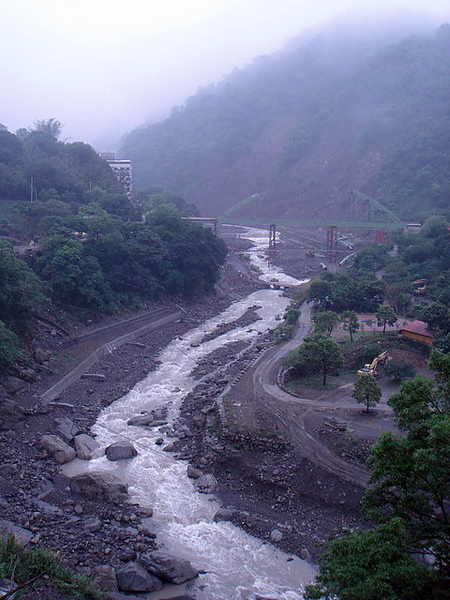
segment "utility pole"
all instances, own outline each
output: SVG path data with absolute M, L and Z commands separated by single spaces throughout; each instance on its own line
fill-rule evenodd
M 275 257 L 276 251 L 276 228 L 275 224 L 271 224 L 270 226 L 269 224 L 269 242 L 268 259 L 268 263 L 269 265 L 273 265 Z
M 31 176 L 30 185 L 30 200 L 31 204 L 33 202 L 34 194 L 34 181 L 33 176 Z
M 337 226 L 330 226 L 327 231 L 327 255 L 332 261 L 336 261 L 337 251 Z

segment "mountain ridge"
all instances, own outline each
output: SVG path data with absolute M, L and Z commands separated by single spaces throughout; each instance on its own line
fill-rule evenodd
M 260 58 L 242 70 L 236 70 L 220 83 L 202 90 L 187 100 L 184 106 L 175 108 L 165 121 L 133 131 L 126 137 L 120 153 L 133 160 L 136 183 L 139 188 L 159 186 L 181 195 L 198 206 L 203 215 L 216 216 L 255 192 L 263 195 L 245 216 L 315 219 L 325 212 L 334 218 L 348 218 L 349 192 L 355 188 L 377 199 L 406 219 L 422 220 L 434 212 L 446 213 L 450 193 L 450 185 L 447 175 L 450 164 L 450 119 L 447 99 L 450 91 L 450 25 L 443 25 L 431 34 L 416 35 L 382 46 L 356 40 L 334 42 L 328 38 L 316 38 L 303 45 L 291 44 L 288 49 Z

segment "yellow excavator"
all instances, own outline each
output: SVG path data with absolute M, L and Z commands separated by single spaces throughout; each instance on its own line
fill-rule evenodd
M 418 280 L 412 282 L 412 283 L 414 287 L 414 295 L 421 295 L 425 293 L 426 291 L 427 285 L 427 280 L 425 279 L 420 279 Z
M 370 363 L 365 364 L 365 366 L 356 373 L 359 375 L 365 374 L 367 373 L 375 377 L 378 375 L 377 368 L 380 365 L 385 366 L 387 362 L 389 357 L 388 355 L 388 351 L 384 351 L 378 356 Z

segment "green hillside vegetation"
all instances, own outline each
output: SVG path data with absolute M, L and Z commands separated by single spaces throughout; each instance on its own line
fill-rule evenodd
M 444 24 L 434 34 L 412 37 L 384 47 L 368 41 L 333 38 L 325 34 L 307 42 L 297 41 L 281 52 L 261 57 L 248 67 L 235 71 L 220 83 L 204 89 L 173 110 L 171 116 L 163 122 L 135 130 L 124 141 L 121 154 L 133 160 L 136 180 L 140 186 L 158 185 L 173 190 L 198 206 L 204 215 L 219 215 L 241 200 L 257 192 L 263 194 L 257 205 L 242 216 L 318 218 L 326 207 L 327 215 L 354 220 L 364 215 L 349 215 L 349 191 L 356 189 L 378 199 L 406 220 L 419 221 L 434 213 L 448 214 L 450 187 L 448 176 L 450 161 L 450 118 L 448 112 L 448 99 L 450 91 L 450 26 Z
M 325 273 L 322 278 L 312 282 L 309 291 L 309 299 L 313 301 L 317 311 L 334 311 L 338 313 L 349 310 L 360 312 L 375 312 L 383 305 L 390 306 L 395 314 L 425 321 L 436 335 L 435 345 L 445 351 L 450 351 L 450 263 L 450 232 L 448 223 L 445 217 L 438 216 L 427 219 L 419 234 L 393 233 L 391 242 L 371 245 L 357 255 L 352 266 L 340 274 Z
M 375 310 L 379 321 L 389 317 L 396 318 L 392 306 L 400 315 L 425 320 L 434 331 L 436 335 L 428 366 L 434 373 L 433 380 L 419 374 L 412 380 L 404 370 L 408 363 L 392 365 L 398 371 L 390 374 L 401 380 L 407 376 L 399 390 L 389 399 L 401 435 L 382 434 L 372 449 L 368 464 L 371 474 L 363 500 L 363 515 L 368 519 L 363 528 L 335 533 L 329 540 L 319 560 L 320 569 L 314 585 L 307 586 L 305 598 L 320 600 L 339 598 L 343 600 L 377 600 L 384 597 L 392 600 L 449 599 L 450 532 L 449 527 L 449 467 L 450 317 L 450 228 L 445 217 L 432 217 L 426 221 L 419 234 L 408 235 L 396 233 L 389 243 L 370 246 L 358 254 L 353 266 L 341 275 L 326 274 L 323 279 L 311 283 L 309 293 L 316 306 L 315 323 L 330 321 L 331 310 L 349 315 L 350 310 Z M 359 393 L 355 384 L 354 397 L 361 402 L 378 401 Z M 371 360 L 380 350 L 376 343 Z M 372 376 L 366 375 L 368 382 L 376 383 Z M 370 351 L 371 344 L 366 342 L 366 350 Z
M 368 464 L 371 470 L 369 485 L 363 499 L 363 511 L 368 520 L 365 528 L 342 532 L 330 540 L 320 560 L 320 571 L 314 585 L 307 587 L 305 598 L 312 600 L 338 599 L 345 600 L 432 600 L 449 599 L 450 532 L 448 511 L 450 496 L 450 455 L 448 443 L 450 424 L 449 413 L 450 355 L 433 349 L 429 365 L 434 374 L 433 380 L 420 375 L 411 381 L 404 382 L 399 391 L 390 398 L 389 403 L 394 412 L 396 422 L 403 435 L 383 433 L 373 447 Z
M 168 294 L 185 297 L 210 293 L 219 276 L 219 269 L 226 257 L 226 245 L 209 230 L 182 219 L 182 210 L 192 216 L 196 209 L 173 194 L 165 195 L 154 189 L 139 195 L 140 204 L 131 204 L 108 165 L 87 145 L 80 142 L 67 144 L 59 141 L 60 124 L 51 120 L 39 123 L 31 132 L 20 131 L 15 135 L 4 129 L 0 130 L 0 172 L 8 175 L 0 178 L 0 315 L 0 368 L 7 369 L 14 365 L 18 357 L 20 341 L 26 339 L 34 314 L 53 304 L 80 317 L 98 318 L 120 308 L 137 306 L 144 301 L 159 299 Z M 33 180 L 33 196 L 31 200 L 31 176 Z

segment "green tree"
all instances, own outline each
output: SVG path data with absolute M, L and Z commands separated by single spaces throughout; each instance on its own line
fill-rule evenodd
M 421 314 L 422 319 L 427 323 L 431 330 L 446 332 L 450 331 L 450 311 L 448 307 L 440 302 L 433 302 L 422 309 Z
M 16 360 L 19 353 L 19 340 L 16 334 L 7 327 L 4 322 L 0 320 L 0 369 L 4 371 L 15 365 Z
M 392 307 L 386 304 L 381 304 L 375 314 L 377 321 L 378 326 L 383 326 L 383 333 L 385 333 L 386 328 L 387 324 L 392 326 L 397 322 L 398 318 L 394 311 Z
M 437 573 L 412 559 L 408 552 L 408 547 L 404 540 L 405 529 L 402 519 L 391 519 L 387 523 L 370 530 L 359 530 L 341 535 L 330 541 L 326 550 L 320 559 L 320 573 L 314 585 L 307 586 L 304 600 L 435 600 L 449 598 L 445 594 L 445 588 Z
M 373 376 L 368 373 L 361 373 L 358 377 L 355 383 L 352 395 L 358 403 L 365 404 L 367 413 L 368 411 L 379 403 L 382 395 L 382 391 L 380 386 Z
M 325 310 L 329 309 L 332 304 L 332 282 L 322 279 L 312 281 L 309 290 L 308 296 L 310 301 L 314 303 L 316 307 Z
M 391 360 L 387 365 L 385 371 L 386 375 L 394 381 L 401 382 L 407 379 L 411 379 L 415 376 L 417 372 L 416 368 L 412 364 L 408 362 L 403 360 L 399 361 L 395 361 Z
M 405 432 L 404 436 L 396 437 L 389 433 L 382 434 L 374 448 L 369 463 L 372 470 L 371 487 L 364 499 L 365 510 L 370 517 L 381 523 L 392 516 L 404 519 L 408 543 L 414 552 L 432 554 L 435 558 L 436 566 L 450 576 L 450 516 L 449 512 L 450 488 L 450 355 L 438 350 L 432 350 L 429 366 L 435 373 L 434 381 L 420 375 L 411 381 L 403 382 L 401 389 L 388 400 L 394 410 L 398 427 Z
M 363 499 L 363 512 L 375 525 L 366 530 L 347 533 L 330 542 L 320 561 L 320 572 L 315 585 L 308 587 L 305 598 L 309 600 L 380 600 L 448 600 L 450 585 L 450 446 L 450 355 L 433 349 L 429 365 L 434 374 L 434 381 L 420 375 L 412 381 L 404 382 L 399 391 L 388 400 L 393 409 L 398 427 L 403 431 L 403 435 L 382 434 L 373 449 L 373 453 L 368 463 L 372 471 L 368 488 Z M 419 563 L 416 557 L 421 555 L 435 558 L 432 568 Z
M 14 256 L 12 249 L 8 244 L 0 241 L 0 318 L 11 329 L 20 334 L 24 334 L 29 327 L 33 312 L 43 300 L 42 288 L 39 279 L 29 266 L 23 261 Z
M 349 332 L 351 342 L 353 342 L 353 335 L 360 327 L 357 314 L 354 310 L 347 310 L 342 313 L 341 318 L 343 325 L 344 330 Z
M 105 279 L 104 274 L 97 260 L 93 257 L 85 254 L 82 242 L 73 237 L 61 234 L 51 236 L 42 243 L 37 265 L 41 275 L 52 287 L 52 300 L 71 306 L 106 312 L 111 308 L 111 294 L 109 286 Z
M 63 126 L 58 120 L 52 118 L 47 120 L 39 120 L 34 123 L 34 131 L 43 133 L 47 135 L 51 138 L 56 141 L 60 138 Z
M 343 363 L 343 359 L 341 350 L 338 344 L 328 336 L 321 334 L 315 334 L 307 337 L 301 345 L 289 354 L 286 360 L 287 364 L 299 370 L 306 370 L 310 372 L 320 372 L 323 377 L 323 386 L 326 387 L 326 378 L 329 373 L 338 373 Z
M 324 311 L 316 312 L 313 319 L 314 323 L 314 328 L 317 333 L 325 333 L 331 336 L 332 331 L 339 321 L 339 316 L 335 312 L 327 310 L 328 311 Z

